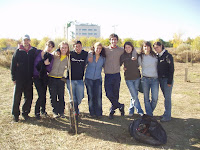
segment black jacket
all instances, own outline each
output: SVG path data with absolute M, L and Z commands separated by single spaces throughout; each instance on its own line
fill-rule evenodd
M 132 58 L 132 53 L 128 54 L 130 53 L 123 52 L 125 53 L 121 55 L 120 60 L 120 65 L 124 64 L 124 66 L 126 69 L 124 73 L 125 79 L 126 80 L 137 80 L 135 79 L 140 78 L 140 72 L 138 68 L 139 67 L 138 62 L 139 61 L 135 60 L 130 59 Z
M 161 57 L 160 58 L 158 54 L 158 78 L 168 78 L 167 84 L 172 84 L 174 72 L 174 63 L 172 55 L 169 53 L 168 52 L 166 49 L 165 51 Z
M 32 80 L 33 74 L 34 63 L 36 48 L 32 47 L 31 48 L 27 53 L 25 50 L 21 49 L 17 49 L 13 55 L 11 65 L 11 72 L 12 80 L 15 81 L 23 81 Z

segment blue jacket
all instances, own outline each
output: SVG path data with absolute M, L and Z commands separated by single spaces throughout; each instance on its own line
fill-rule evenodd
M 101 56 L 100 56 L 97 62 L 95 61 L 96 57 L 97 56 L 93 55 L 93 61 L 92 63 L 88 62 L 87 69 L 86 68 L 85 78 L 94 80 L 98 79 L 102 79 L 101 73 L 102 71 L 103 66 L 104 68 L 105 58 Z

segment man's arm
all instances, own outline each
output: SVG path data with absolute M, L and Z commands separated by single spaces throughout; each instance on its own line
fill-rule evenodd
M 11 72 L 11 77 L 13 82 L 16 83 L 16 76 L 17 64 L 17 60 L 16 56 L 18 51 L 18 48 L 13 55 L 11 63 L 11 68 L 10 66 Z

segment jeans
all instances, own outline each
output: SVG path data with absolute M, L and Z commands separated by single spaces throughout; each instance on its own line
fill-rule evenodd
M 86 77 L 85 81 L 86 89 L 87 89 L 88 99 L 89 111 L 91 116 L 102 116 L 102 80 L 100 79 L 95 80 L 87 79 Z
M 58 115 L 59 113 L 60 115 L 64 114 L 65 105 L 64 96 L 65 84 L 62 80 L 58 78 L 54 78 L 50 77 L 49 80 L 49 90 L 50 94 L 51 104 L 53 108 L 53 113 Z
M 152 116 L 153 116 L 153 112 L 157 104 L 158 98 L 159 86 L 159 82 L 157 78 L 143 77 L 141 82 L 142 82 L 143 89 L 144 99 L 146 114 Z M 149 96 L 150 92 L 150 88 L 151 90 L 151 101 L 149 97 L 150 95 Z
M 129 111 L 129 114 L 134 114 L 134 107 L 135 107 L 138 114 L 144 114 L 143 110 L 142 110 L 138 97 L 138 91 L 140 80 L 140 78 L 139 78 L 135 80 L 126 80 L 126 83 L 128 88 L 131 95 L 131 99 Z
M 160 87 L 162 92 L 165 99 L 164 103 L 165 107 L 165 112 L 164 110 L 163 118 L 165 118 L 167 120 L 171 120 L 171 97 L 173 85 L 173 81 L 170 87 L 167 85 L 167 80 L 169 79 L 165 78 L 159 78 Z
M 70 101 L 71 103 L 73 100 L 74 104 L 75 111 L 78 115 L 79 111 L 78 106 L 81 102 L 84 97 L 84 84 L 83 80 L 71 80 L 72 95 L 71 96 L 70 87 L 70 80 L 67 80 L 67 87 L 69 95 Z
M 109 99 L 112 105 L 110 109 L 110 113 L 113 113 L 114 115 L 115 109 L 120 108 L 124 105 L 118 102 L 119 98 L 119 93 L 121 78 L 120 73 L 115 73 L 117 74 L 105 74 L 105 82 L 104 84 L 106 85 L 104 85 L 107 98 Z
M 33 96 L 33 84 L 32 80 L 27 80 L 29 81 L 16 81 L 16 83 L 14 89 L 13 100 L 12 115 L 17 116 L 21 115 L 20 114 L 20 110 L 19 108 L 21 100 L 22 94 L 23 92 L 24 94 L 24 103 L 22 107 L 22 115 L 28 115 L 30 113 L 31 107 Z
M 38 78 L 34 78 L 34 83 L 38 94 L 38 98 L 35 105 L 35 115 L 40 115 L 40 110 L 41 108 L 41 113 L 45 113 L 46 111 L 46 96 L 47 86 L 47 82 L 43 80 Z

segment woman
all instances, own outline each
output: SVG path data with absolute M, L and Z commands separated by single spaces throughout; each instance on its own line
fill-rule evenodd
M 161 122 L 166 122 L 171 120 L 171 98 L 173 83 L 174 67 L 174 63 L 172 55 L 169 53 L 168 52 L 160 42 L 155 42 L 153 46 L 155 50 L 158 54 L 158 77 L 160 85 L 160 87 L 164 96 L 165 100 L 164 102 L 165 108 L 164 114 L 161 117 Z
M 125 70 L 124 74 L 126 83 L 128 88 L 131 95 L 131 99 L 129 111 L 129 116 L 133 116 L 134 112 L 134 106 L 136 109 L 137 113 L 141 115 L 141 116 L 144 114 L 139 101 L 138 96 L 138 92 L 140 80 L 140 72 L 138 68 L 139 66 L 138 67 L 137 54 L 134 58 L 134 60 L 132 56 L 134 50 L 136 54 L 136 49 L 135 51 L 134 47 L 131 42 L 126 42 L 124 45 L 124 50 L 125 48 L 124 54 L 121 55 L 120 60 L 120 65 L 124 64 L 124 70 Z
M 147 41 L 145 42 L 144 42 L 141 48 L 141 53 L 138 59 L 138 62 L 139 64 L 142 68 L 142 84 L 143 88 L 144 100 L 146 112 L 147 115 L 153 116 L 153 112 L 157 104 L 159 88 L 158 76 L 157 69 L 157 65 L 158 61 L 155 52 L 152 50 L 151 43 Z M 151 99 L 150 101 L 149 95 L 151 89 Z
M 64 41 L 59 44 L 59 48 L 60 54 L 59 56 L 55 54 L 54 55 L 54 61 L 52 69 L 50 73 L 49 74 L 49 89 L 51 102 L 53 109 L 53 117 L 56 118 L 60 116 L 63 118 L 65 117 L 64 115 L 65 103 L 64 99 L 65 81 L 64 83 L 61 79 L 63 76 L 64 72 L 68 65 L 69 47 L 68 43 Z
M 52 41 L 48 41 L 46 44 L 45 48 L 43 51 L 39 50 L 36 51 L 36 54 L 34 64 L 33 80 L 38 94 L 38 98 L 35 105 L 35 115 L 37 119 L 40 119 L 40 112 L 42 116 L 47 116 L 46 107 L 46 95 L 48 80 L 48 76 L 47 74 L 51 71 L 53 63 L 53 55 L 50 54 L 50 53 L 55 46 L 54 42 Z
M 85 75 L 85 83 L 87 91 L 88 97 L 88 101 L 90 116 L 92 117 L 96 116 L 98 118 L 102 116 L 102 78 L 101 74 L 103 66 L 104 66 L 105 58 L 105 51 L 101 43 L 100 42 L 96 42 L 98 43 L 95 43 L 92 49 L 93 51 L 93 61 L 88 63 Z

